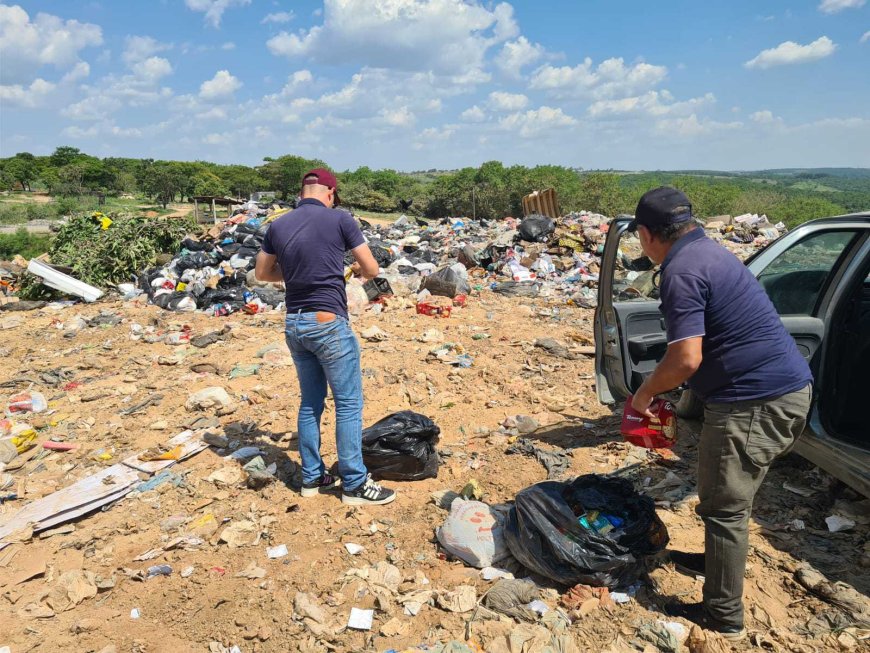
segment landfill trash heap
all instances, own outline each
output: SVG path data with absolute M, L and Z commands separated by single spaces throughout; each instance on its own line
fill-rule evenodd
M 473 221 L 463 218 L 447 218 L 437 221 L 412 220 L 404 215 L 391 224 L 373 224 L 360 219 L 364 234 L 381 271 L 377 278 L 365 283 L 351 275 L 352 254 L 348 253 L 345 261 L 349 311 L 355 315 L 367 309 L 379 311 L 416 304 L 418 313 L 448 317 L 452 304 L 461 306 L 470 292 L 489 290 L 507 296 L 541 297 L 592 309 L 596 304 L 599 266 L 610 221 L 609 217 L 585 211 L 570 213 L 555 220 L 536 214 L 518 220 L 510 217 L 497 221 Z M 172 311 L 202 311 L 218 317 L 241 311 L 251 314 L 284 308 L 283 284 L 259 283 L 254 274 L 255 260 L 270 224 L 291 210 L 287 205 L 247 203 L 227 221 L 215 225 L 199 236 L 189 236 L 182 241 L 182 248 L 167 265 L 141 272 L 135 284 L 119 284 L 119 290 L 129 300 L 145 292 L 150 302 Z M 735 218 L 720 216 L 706 224 L 706 231 L 743 260 L 780 234 L 785 225 L 770 225 L 764 216 L 748 215 Z M 620 262 L 632 279 L 649 266 L 633 267 L 629 257 L 622 255 Z

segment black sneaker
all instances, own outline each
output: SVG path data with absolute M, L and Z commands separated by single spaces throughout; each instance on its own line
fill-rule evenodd
M 344 490 L 342 494 L 342 503 L 346 505 L 382 505 L 390 503 L 395 500 L 396 494 L 394 490 L 384 488 L 372 480 L 370 473 L 366 478 L 366 481 L 359 487 L 353 490 Z
M 719 634 L 728 640 L 735 641 L 742 639 L 746 636 L 746 629 L 741 625 L 735 625 L 725 624 L 719 621 L 707 613 L 703 603 L 694 603 L 690 604 L 680 603 L 667 605 L 664 611 L 670 616 L 683 618 L 705 629 Z
M 675 569 L 681 573 L 694 577 L 705 576 L 705 554 L 701 553 L 690 553 L 679 551 L 669 551 L 669 560 L 674 564 Z
M 301 489 L 301 497 L 311 497 L 320 494 L 321 492 L 330 490 L 339 486 L 341 482 L 339 479 L 327 473 L 325 473 L 318 479 L 310 483 L 304 483 Z

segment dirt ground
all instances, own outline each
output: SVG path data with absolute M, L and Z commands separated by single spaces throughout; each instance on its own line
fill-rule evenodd
M 159 445 L 203 418 L 214 420 L 208 431 L 265 451 L 265 463 L 277 463 L 279 481 L 259 490 L 206 478 L 220 470 L 231 478 L 241 465 L 209 448 L 170 468 L 176 481 L 123 499 L 66 527 L 40 534 L 0 551 L 0 643 L 13 653 L 57 651 L 147 653 L 239 650 L 244 652 L 400 650 L 460 640 L 475 650 L 539 651 L 531 645 L 504 648 L 507 634 L 519 627 L 512 619 L 468 624 L 473 612 L 449 612 L 438 598 L 463 586 L 473 586 L 478 598 L 492 585 L 475 569 L 442 553 L 434 534 L 447 515 L 429 496 L 438 490 L 458 490 L 477 479 L 489 504 L 508 502 L 522 489 L 548 477 L 535 458 L 505 453 L 514 436 L 499 429 L 508 416 L 529 415 L 541 426 L 528 436 L 537 446 L 571 452 L 569 476 L 625 469 L 631 478 L 651 489 L 675 549 L 701 551 L 704 529 L 692 509 L 697 424 L 682 422 L 675 453 L 664 456 L 625 444 L 619 434 L 619 418 L 596 400 L 592 356 L 557 357 L 534 345 L 536 338 L 555 338 L 578 352 L 592 342 L 592 311 L 548 303 L 546 299 L 507 299 L 485 291 L 446 319 L 416 315 L 411 307 L 389 307 L 382 315 L 367 313 L 353 322 L 357 335 L 375 324 L 388 334 L 383 342 L 362 342 L 366 426 L 395 411 L 409 409 L 430 416 L 441 429 L 442 464 L 436 480 L 386 484 L 399 492 L 393 505 L 363 509 L 344 507 L 335 493 L 304 500 L 292 487 L 299 459 L 295 434 L 298 384 L 288 355 L 255 356 L 267 345 L 283 346 L 281 313 L 212 318 L 201 314 L 173 314 L 153 306 L 117 301 L 2 315 L 4 367 L 0 381 L 6 397 L 30 387 L 47 395 L 50 412 L 31 416 L 41 442 L 51 438 L 77 443 L 75 451 L 44 453 L 40 446 L 23 455 L 30 460 L 13 474 L 20 499 L 0 505 L 0 525 L 20 507 L 146 448 Z M 802 652 L 859 648 L 865 644 L 820 626 L 841 616 L 836 608 L 809 593 L 794 580 L 795 568 L 808 561 L 832 581 L 847 581 L 865 595 L 870 585 L 865 553 L 867 525 L 831 534 L 824 523 L 836 501 L 860 499 L 800 458 L 777 462 L 759 495 L 752 525 L 746 580 L 747 625 L 752 636 L 734 649 Z M 668 620 L 661 608 L 668 600 L 700 600 L 702 583 L 662 563 L 630 602 L 577 614 L 567 633 L 575 651 L 659 651 L 636 637 L 643 625 Z M 232 326 L 232 338 L 203 349 L 130 339 L 133 324 L 165 331 L 190 325 L 193 336 Z M 229 415 L 185 409 L 189 394 L 212 385 L 226 388 L 237 406 Z M 427 359 L 434 328 L 474 358 L 468 370 Z M 226 527 L 252 521 L 259 541 L 234 548 L 219 540 Z M 405 614 L 398 597 L 416 591 L 435 593 L 415 617 Z M 122 318 L 119 324 L 68 330 L 78 315 L 89 319 L 104 311 Z M 323 453 L 328 465 L 335 461 L 331 403 L 323 417 Z M 376 609 L 370 631 L 345 629 L 353 608 Z M 542 598 L 553 609 L 566 588 L 550 583 Z M 67 587 L 70 571 L 83 572 L 85 590 L 78 595 Z M 254 376 L 228 378 L 235 365 L 261 364 Z M 128 416 L 121 411 L 158 394 L 155 404 Z M 145 578 L 149 566 L 170 565 L 170 575 Z M 387 591 L 372 591 L 373 576 L 391 576 Z M 284 544 L 289 554 L 269 560 L 266 548 Z M 808 498 L 782 488 L 785 481 L 806 488 Z M 167 543 L 183 535 L 195 536 L 166 551 Z M 313 601 L 320 623 L 304 607 L 306 597 Z M 359 555 L 349 555 L 345 543 L 365 547 Z M 27 569 L 43 570 L 26 581 Z

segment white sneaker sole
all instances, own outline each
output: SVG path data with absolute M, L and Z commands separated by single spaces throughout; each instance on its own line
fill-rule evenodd
M 342 494 L 342 503 L 345 505 L 357 506 L 364 505 L 385 505 L 394 501 L 396 497 L 396 493 L 394 493 L 384 499 L 378 500 L 370 500 L 363 497 L 354 497 Z

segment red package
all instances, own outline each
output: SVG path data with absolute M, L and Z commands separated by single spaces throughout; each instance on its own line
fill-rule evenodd
M 645 415 L 634 410 L 631 406 L 633 396 L 629 396 L 625 404 L 621 428 L 621 432 L 625 440 L 637 446 L 653 449 L 670 448 L 675 444 L 677 432 L 677 420 L 673 404 L 668 401 L 658 398 L 654 399 L 650 407 L 650 412 L 657 417 L 651 419 Z

